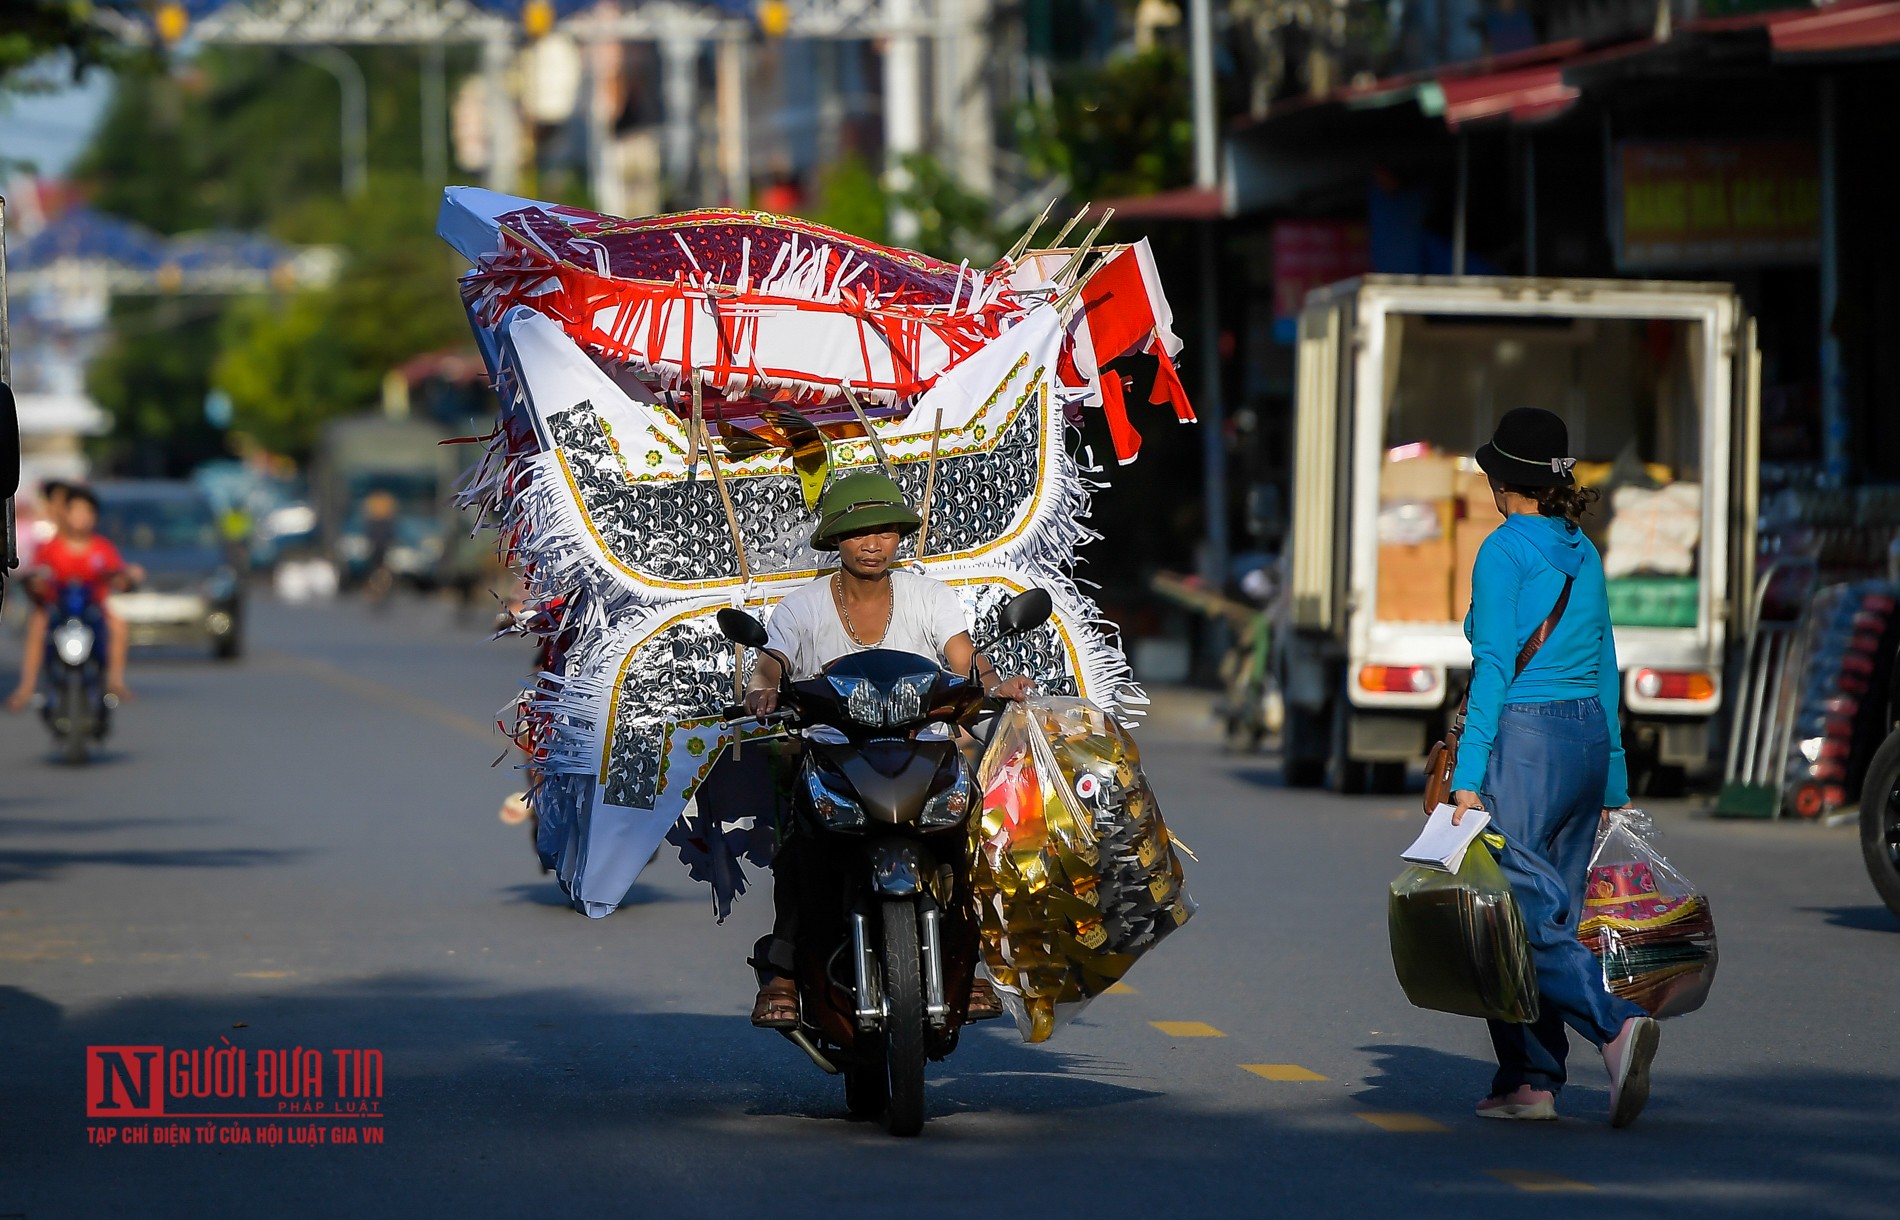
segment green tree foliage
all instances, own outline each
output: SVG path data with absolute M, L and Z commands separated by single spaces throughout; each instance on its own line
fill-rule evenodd
M 862 156 L 852 153 L 820 171 L 814 205 L 807 210 L 807 219 L 879 243 L 887 242 L 889 199 L 878 174 Z
M 1078 198 L 1146 194 L 1187 184 L 1192 179 L 1192 131 L 1188 69 L 1184 55 L 1176 47 L 1159 46 L 1151 50 L 1094 64 L 1079 64 L 1054 71 L 1050 101 L 1021 107 L 1013 119 L 1019 145 L 1032 175 L 1065 177 Z
M 3 0 L 0 4 L 0 91 L 36 88 L 53 83 L 38 69 L 51 57 L 60 57 L 61 65 L 69 68 L 75 80 L 90 67 L 111 63 L 123 57 L 121 50 L 92 19 L 92 5 L 84 0 Z
M 341 245 L 349 252 L 341 277 L 327 290 L 235 301 L 227 312 L 212 381 L 232 395 L 236 426 L 274 450 L 305 453 L 326 420 L 373 404 L 386 372 L 416 354 L 469 343 L 468 325 L 454 282 L 466 265 L 433 234 L 437 198 L 412 177 L 377 177 L 364 198 L 351 204 L 312 203 L 278 222 L 281 235 L 303 243 Z
M 953 262 L 969 257 L 976 265 L 986 265 L 1000 250 L 990 201 L 964 189 L 941 163 L 929 155 L 915 155 L 905 160 L 909 183 L 893 191 L 864 159 L 854 154 L 840 160 L 821 173 L 814 203 L 806 218 L 881 244 L 891 241 L 889 218 L 893 209 L 904 208 L 917 218 L 918 233 L 908 244 L 919 251 Z
M 235 428 L 280 451 L 302 455 L 325 420 L 374 403 L 384 373 L 418 353 L 471 343 L 454 282 L 464 265 L 433 233 L 440 186 L 420 180 L 419 70 L 413 49 L 353 50 L 368 82 L 370 188 L 360 200 L 341 200 L 340 95 L 334 76 L 283 51 L 219 48 L 170 69 L 121 72 L 107 116 L 76 171 L 98 207 L 168 234 L 213 228 L 266 231 L 287 242 L 334 246 L 343 258 L 339 281 L 331 288 L 198 304 L 187 310 L 126 314 L 124 329 L 92 371 L 93 392 L 110 408 L 131 445 L 194 447 L 206 389 L 216 385 L 234 398 Z
M 953 263 L 968 257 L 975 266 L 986 265 L 1002 252 L 990 201 L 965 189 L 941 163 L 929 156 L 918 155 L 906 160 L 910 180 L 905 188 L 894 193 L 894 202 L 910 211 L 917 218 L 918 232 L 914 245 L 920 251 Z
M 103 445 L 108 466 L 126 473 L 147 476 L 176 476 L 223 451 L 222 438 L 203 420 L 203 402 L 211 384 L 208 372 L 218 350 L 220 302 L 214 299 L 165 298 L 122 298 L 113 307 L 113 340 L 88 369 L 89 392 L 113 420 L 113 428 Z

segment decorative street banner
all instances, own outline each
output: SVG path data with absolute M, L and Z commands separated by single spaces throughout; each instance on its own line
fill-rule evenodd
M 1704 142 L 1625 142 L 1619 146 L 1615 225 L 1619 238 L 1617 261 L 1620 269 L 1698 269 L 1808 262 L 1819 253 L 1820 182 L 1815 149 L 1806 143 Z

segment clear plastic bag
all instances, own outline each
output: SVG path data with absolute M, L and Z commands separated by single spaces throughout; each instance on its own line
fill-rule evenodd
M 1191 916 L 1194 906 L 1185 893 L 1183 870 L 1140 764 L 1135 742 L 1115 719 L 1085 699 L 1045 696 L 1005 709 L 978 771 L 983 807 L 971 824 L 973 885 L 977 898 L 985 963 L 1026 1042 L 1040 1042 L 1123 976 L 1138 958 Z
M 1711 988 L 1718 961 L 1716 933 L 1708 898 L 1670 864 L 1655 846 L 1657 832 L 1647 814 L 1637 809 L 1611 811 L 1598 835 L 1591 861 L 1584 914 L 1577 933 L 1600 961 L 1606 988 L 1659 1018 L 1683 1015 L 1702 1006 Z
M 1421 1008 L 1512 1022 L 1534 1022 L 1539 1010 L 1535 968 L 1519 905 L 1484 836 L 1470 845 L 1456 874 L 1415 865 L 1399 875 L 1390 885 L 1388 927 L 1395 973 L 1410 1002 Z

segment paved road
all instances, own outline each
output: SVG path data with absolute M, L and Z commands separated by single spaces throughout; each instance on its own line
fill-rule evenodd
M 1188 874 L 1201 914 L 1045 1048 L 992 1024 L 931 1075 L 932 1120 L 922 1139 L 901 1142 L 842 1119 L 841 1091 L 776 1037 L 751 1031 L 745 953 L 769 916 L 756 893 L 718 927 L 705 894 L 664 858 L 638 885 L 633 905 L 602 922 L 571 914 L 495 807 L 512 782 L 489 724 L 528 656 L 429 605 L 387 613 L 258 605 L 249 658 L 231 667 L 184 658 L 145 660 L 107 759 L 77 773 L 51 764 L 39 726 L 22 717 L 0 725 L 0 1216 L 667 1215 L 965 1216 L 1029 1210 L 1052 1216 L 1428 1216 L 1521 1215 L 1894 1216 L 1900 1177 L 1900 925 L 1874 902 L 1849 833 L 1806 826 L 1712 823 L 1680 808 L 1664 815 L 1673 858 L 1710 890 L 1722 932 L 1722 976 L 1705 1011 L 1666 1026 L 1654 1104 L 1635 1129 L 1608 1131 L 1599 1069 L 1583 1049 L 1560 1125 L 1522 1128 L 1470 1116 L 1489 1074 L 1480 1024 L 1410 1008 L 1390 976 L 1383 891 L 1412 825 L 1409 800 L 1292 794 L 1268 763 L 1220 754 L 1186 698 L 1164 700 L 1141 737 L 1170 821 L 1201 857 Z M 381 1146 L 90 1146 L 84 1106 L 88 1045 L 224 1046 L 377 1049 L 387 1067 Z

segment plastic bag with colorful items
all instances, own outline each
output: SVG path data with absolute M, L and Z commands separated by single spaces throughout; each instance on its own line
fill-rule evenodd
M 1708 899 L 1672 866 L 1653 844 L 1657 833 L 1647 814 L 1634 808 L 1607 813 L 1593 852 L 1579 937 L 1599 957 L 1606 988 L 1660 1018 L 1682 1015 L 1701 1007 L 1711 988 L 1718 960 L 1716 934 Z
M 978 903 L 985 963 L 1026 1042 L 1041 1042 L 1124 975 L 1140 956 L 1189 918 L 1195 909 L 1185 890 L 1182 866 L 1140 764 L 1136 743 L 1115 719 L 1085 699 L 1047 696 L 1005 709 L 978 771 L 984 798 L 980 816 L 972 821 L 972 877 Z

